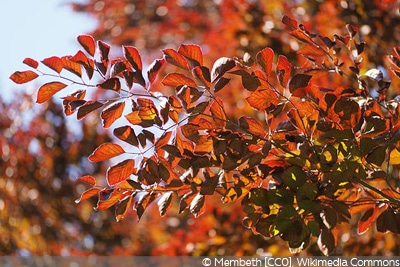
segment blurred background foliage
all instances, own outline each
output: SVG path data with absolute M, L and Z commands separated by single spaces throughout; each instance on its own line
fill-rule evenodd
M 222 206 L 219 196 L 207 204 L 206 213 L 197 219 L 187 212 L 179 215 L 175 208 L 162 219 L 155 204 L 147 211 L 138 224 L 136 215 L 130 214 L 117 224 L 112 209 L 99 212 L 93 212 L 94 200 L 75 204 L 74 200 L 85 190 L 84 186 L 76 183 L 75 179 L 86 173 L 100 178 L 105 172 L 106 164 L 88 162 L 86 157 L 100 144 L 110 139 L 108 132 L 102 131 L 96 113 L 79 123 L 71 123 L 63 114 L 61 104 L 52 102 L 43 106 L 35 105 L 31 93 L 16 93 L 11 101 L 4 101 L 0 96 L 0 194 L 0 255 L 203 255 L 291 255 L 282 240 L 274 238 L 268 240 L 254 235 L 243 227 L 241 221 L 243 215 L 239 202 Z M 345 32 L 347 22 L 358 27 L 361 37 L 367 44 L 363 65 L 364 69 L 389 67 L 386 57 L 400 41 L 400 19 L 398 3 L 383 5 L 384 1 L 340 0 L 315 1 L 307 0 L 278 1 L 234 0 L 88 0 L 84 3 L 71 3 L 74 12 L 82 12 L 96 19 L 97 27 L 88 34 L 114 45 L 134 45 L 141 51 L 146 51 L 147 63 L 161 56 L 160 49 L 167 47 L 177 48 L 180 43 L 195 43 L 201 45 L 209 65 L 220 56 L 241 57 L 246 52 L 254 56 L 256 52 L 267 46 L 288 57 L 293 64 L 304 64 L 304 59 L 297 56 L 296 52 L 302 46 L 289 35 L 280 21 L 283 15 L 287 15 L 301 22 L 310 31 L 333 38 L 333 34 Z M 361 236 L 357 236 L 356 227 L 350 225 L 351 229 L 343 229 L 337 255 L 400 255 L 400 240 L 396 235 L 377 233 L 373 228 Z M 240 85 L 225 93 L 224 98 L 231 107 L 231 114 L 241 115 L 254 112 L 241 103 Z M 312 245 L 300 255 L 321 255 L 316 245 Z M 392 79 L 392 95 L 398 95 L 400 88 L 399 79 Z M 387 77 L 392 73 L 386 72 Z

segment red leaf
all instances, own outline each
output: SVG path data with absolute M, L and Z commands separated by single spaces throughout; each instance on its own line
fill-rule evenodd
M 156 149 L 160 149 L 164 146 L 168 144 L 169 144 L 172 134 L 172 132 L 170 131 L 166 132 L 157 140 L 157 141 L 155 145 L 156 147 Z
M 84 182 L 86 183 L 94 186 L 96 183 L 96 181 L 94 177 L 89 175 L 85 175 L 87 176 L 83 176 L 78 179 L 79 181 Z
M 77 204 L 80 203 L 80 202 L 92 197 L 98 194 L 101 190 L 98 188 L 95 187 L 91 188 L 85 191 L 81 194 L 80 198 L 75 200 L 76 205 Z
M 120 201 L 117 205 L 115 209 L 116 220 L 117 222 L 123 219 L 127 213 L 131 205 L 133 197 L 131 196 L 129 196 L 129 197 L 125 199 Z
M 259 89 L 253 92 L 250 96 L 246 98 L 247 102 L 254 108 L 261 111 L 267 110 L 270 108 L 275 106 L 280 103 L 279 96 L 272 90 L 268 88 L 263 88 L 265 89 Z
M 38 67 L 39 63 L 35 60 L 31 58 L 25 58 L 23 61 L 23 63 L 35 69 Z
M 285 15 L 284 15 L 282 19 L 282 22 L 286 25 L 294 29 L 297 28 L 298 28 L 298 22 L 296 20 L 289 17 Z
M 119 93 L 121 89 L 121 84 L 119 79 L 117 78 L 111 78 L 109 79 L 108 79 L 102 83 L 97 85 L 99 87 L 103 89 L 116 91 L 117 92 Z
M 9 78 L 14 82 L 18 84 L 23 84 L 33 80 L 37 78 L 38 76 L 38 74 L 34 72 L 29 70 L 30 71 L 22 71 L 24 72 L 17 71 L 12 74 Z
M 103 119 L 103 127 L 106 128 L 110 127 L 117 119 L 121 117 L 125 106 L 125 102 L 119 102 L 117 103 L 116 103 L 103 110 L 101 114 L 101 118 Z
M 192 68 L 198 66 L 202 66 L 203 64 L 203 57 L 201 49 L 198 45 L 188 44 L 190 45 L 181 44 L 178 50 L 178 54 L 179 53 L 188 59 L 190 64 Z
M 311 75 L 303 74 L 295 74 L 297 75 L 293 76 L 289 84 L 289 89 L 293 96 L 297 96 L 300 97 L 304 96 L 304 93 L 303 93 L 298 92 L 302 90 L 299 89 L 303 89 L 308 86 L 309 82 L 312 77 Z
M 162 84 L 168 86 L 176 87 L 180 86 L 185 85 L 192 87 L 196 87 L 198 85 L 192 79 L 185 76 L 185 75 L 178 73 L 169 73 L 167 76 L 166 75 L 162 81 Z
M 125 57 L 134 69 L 141 72 L 142 70 L 142 62 L 141 57 L 137 49 L 138 48 L 136 48 L 132 46 L 123 46 L 124 57 Z
M 97 101 L 87 101 L 86 103 L 79 108 L 77 115 L 77 119 L 80 120 L 82 119 L 91 112 L 103 106 L 103 104 Z
M 104 210 L 109 208 L 116 204 L 120 199 L 122 197 L 122 192 L 119 190 L 113 190 L 109 196 L 104 200 L 103 200 L 99 198 L 97 205 L 94 209 L 97 211 Z M 108 192 L 104 193 L 108 195 Z M 109 189 L 104 189 L 107 190 Z M 101 192 L 102 193 L 104 190 Z
M 148 78 L 151 84 L 152 83 L 153 83 L 156 78 L 159 71 L 163 65 L 164 65 L 165 61 L 164 59 L 156 59 L 148 68 L 147 72 Z
M 195 77 L 201 81 L 207 88 L 210 88 L 211 86 L 211 82 L 210 73 L 208 68 L 204 66 L 196 66 L 192 71 Z
M 274 52 L 271 48 L 267 47 L 268 48 L 265 48 L 261 51 L 257 53 L 256 58 L 257 58 L 257 62 L 263 70 L 267 75 L 268 76 L 270 75 L 274 58 Z
M 54 94 L 68 86 L 66 84 L 59 82 L 50 82 L 41 86 L 38 91 L 37 100 L 36 102 L 39 103 L 43 103 L 51 98 Z
M 292 31 L 291 30 L 290 35 L 291 35 L 299 40 L 309 44 L 313 44 L 313 41 L 308 34 L 304 31 L 300 29 L 296 29 Z
M 79 35 L 77 38 L 80 45 L 84 48 L 87 53 L 93 57 L 94 56 L 96 47 L 94 38 L 92 36 L 88 35 Z
M 75 62 L 83 66 L 85 69 L 89 79 L 90 79 L 93 77 L 94 69 L 95 64 L 93 59 L 89 59 L 82 51 L 78 51 L 74 56 L 69 59 L 73 62 Z
M 135 172 L 135 161 L 132 159 L 127 159 L 112 166 L 108 168 L 106 176 L 109 186 L 112 186 L 117 184 L 129 178 L 129 176 Z
M 70 60 L 71 56 L 62 56 L 61 59 L 63 64 L 63 68 L 80 77 L 82 76 L 81 65 L 77 63 Z
M 55 56 L 47 58 L 40 62 L 42 62 L 42 63 L 56 72 L 59 73 L 62 71 L 63 67 L 63 63 L 61 59 L 58 57 Z
M 291 73 L 292 66 L 291 64 L 285 56 L 281 55 L 279 55 L 277 64 L 276 69 L 277 76 L 280 83 L 285 88 L 289 80 Z
M 299 50 L 298 49 L 297 54 L 300 54 L 307 57 L 318 57 L 323 56 L 325 55 L 325 51 L 319 46 L 316 46 L 311 44 L 307 44 Z
M 95 151 L 87 158 L 92 162 L 98 162 L 110 159 L 111 158 L 118 156 L 126 152 L 124 150 L 120 145 L 116 144 L 110 143 L 104 143 L 95 149 Z
M 226 125 L 226 116 L 223 107 L 223 103 L 221 99 L 220 98 L 216 98 L 215 101 L 213 101 L 210 107 L 210 111 L 214 121 L 219 125 L 223 126 L 224 128 Z
M 183 56 L 173 49 L 166 49 L 162 50 L 164 57 L 167 62 L 183 69 L 189 69 L 188 63 L 184 56 Z
M 353 37 L 357 34 L 358 30 L 358 28 L 353 25 L 349 24 L 348 25 L 347 23 L 346 28 L 348 31 L 351 37 Z

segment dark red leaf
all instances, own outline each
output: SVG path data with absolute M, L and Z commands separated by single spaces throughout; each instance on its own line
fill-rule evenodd
M 108 62 L 109 58 L 110 45 L 107 44 L 102 41 L 98 41 L 97 44 L 99 48 L 100 52 L 100 60 Z
M 113 186 L 129 178 L 131 174 L 135 173 L 135 161 L 132 159 L 128 159 L 109 167 L 107 171 L 106 178 L 109 186 Z
M 97 86 L 103 89 L 111 90 L 115 91 L 119 93 L 121 89 L 121 84 L 119 79 L 117 78 L 111 78 L 98 85 Z
M 223 88 L 228 84 L 230 80 L 229 78 L 222 77 L 215 83 L 214 87 L 214 91 L 217 92 Z
M 93 111 L 103 106 L 103 104 L 97 101 L 88 101 L 78 109 L 77 118 L 79 120 L 83 119 L 84 117 Z
M 123 219 L 126 215 L 128 211 L 131 206 L 132 201 L 133 197 L 131 196 L 128 197 L 122 200 L 116 205 L 115 212 L 116 220 L 117 222 Z
M 93 76 L 95 64 L 93 59 L 89 59 L 82 51 L 78 51 L 74 56 L 69 59 L 73 62 L 75 62 L 83 66 L 85 69 L 89 79 L 91 79 Z
M 31 81 L 37 78 L 38 76 L 38 74 L 34 72 L 29 70 L 30 71 L 22 71 L 24 72 L 17 71 L 12 74 L 9 78 L 14 82 L 18 84 L 23 84 Z
M 228 71 L 235 67 L 236 65 L 235 61 L 233 59 L 225 57 L 222 57 L 215 61 L 211 72 L 211 81 L 213 82 L 221 77 Z
M 134 146 L 138 146 L 138 140 L 134 131 L 132 127 L 128 126 L 124 126 L 114 129 L 113 133 L 114 135 L 115 136 L 121 140 L 126 142 Z
M 172 195 L 173 197 L 172 191 L 171 191 L 164 193 L 158 202 L 159 212 L 161 216 L 164 216 L 167 211 L 171 206 L 172 201 Z
M 94 38 L 92 36 L 88 35 L 79 35 L 77 38 L 80 44 L 85 50 L 89 55 L 93 57 L 94 56 L 96 47 Z
M 353 37 L 357 34 L 358 30 L 358 28 L 353 25 L 349 24 L 348 25 L 347 23 L 346 28 L 348 31 L 350 36 Z
M 299 94 L 295 92 L 299 89 L 300 89 L 304 88 L 308 86 L 309 82 L 312 77 L 311 75 L 303 74 L 297 74 L 291 78 L 289 85 L 289 89 L 293 96 L 304 96 Z
M 208 88 L 212 87 L 211 86 L 211 81 L 210 72 L 208 68 L 204 66 L 196 66 L 192 71 L 195 77 L 199 80 Z
M 123 61 L 119 60 L 116 60 L 118 61 L 112 63 L 111 68 L 110 74 L 112 78 L 113 77 L 114 77 L 121 74 L 121 73 L 127 69 L 127 67 Z

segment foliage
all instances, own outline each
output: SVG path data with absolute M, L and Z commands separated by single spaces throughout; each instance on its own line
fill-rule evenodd
M 117 221 L 123 219 L 132 206 L 140 219 L 153 202 L 157 204 L 161 217 L 171 208 L 174 198 L 179 202 L 178 212 L 189 210 L 196 218 L 204 213 L 206 202 L 215 194 L 221 195 L 223 204 L 240 200 L 245 216 L 242 224 L 254 233 L 267 237 L 278 236 L 288 243 L 291 252 L 297 253 L 308 246 L 312 237 L 318 238 L 319 249 L 326 255 L 334 253 L 338 242 L 339 225 L 348 223 L 353 215 L 363 212 L 358 223 L 358 233 L 363 233 L 376 221 L 377 231 L 399 233 L 399 200 L 397 168 L 400 163 L 399 122 L 400 109 L 397 99 L 387 98 L 387 92 L 391 83 L 383 79 L 383 72 L 376 68 L 364 72 L 361 68 L 365 45 L 359 38 L 359 29 L 351 24 L 346 25 L 347 34 L 330 36 L 309 32 L 304 25 L 285 15 L 282 20 L 291 36 L 304 44 L 297 53 L 304 58 L 301 65 L 294 66 L 287 57 L 267 47 L 253 55 L 247 53 L 241 58 L 220 56 L 210 68 L 206 66 L 201 47 L 193 44 L 181 44 L 178 49 L 168 48 L 162 50 L 163 57 L 155 60 L 146 69 L 137 47 L 123 45 L 123 58 L 109 59 L 111 46 L 86 34 L 79 36 L 78 41 L 82 47 L 74 56 L 50 57 L 40 62 L 57 74 L 40 71 L 37 60 L 28 58 L 23 61 L 31 70 L 13 73 L 10 78 L 17 83 L 30 82 L 40 75 L 55 78 L 38 89 L 37 102 L 44 103 L 57 93 L 75 85 L 85 87 L 62 97 L 65 115 L 77 114 L 79 121 L 98 109 L 104 128 L 110 128 L 115 138 L 98 146 L 88 158 L 93 162 L 112 161 L 105 173 L 106 185 L 91 175 L 81 176 L 80 181 L 90 185 L 77 202 L 97 196 L 96 210 L 104 210 L 114 206 Z M 242 88 L 240 97 L 254 110 L 254 116 L 235 116 L 227 112 L 222 94 L 237 86 L 234 80 L 239 80 Z M 398 69 L 399 54 L 396 47 L 391 58 L 394 70 Z M 65 69 L 76 78 L 70 78 L 60 73 Z M 96 94 L 85 97 L 88 89 L 92 89 Z

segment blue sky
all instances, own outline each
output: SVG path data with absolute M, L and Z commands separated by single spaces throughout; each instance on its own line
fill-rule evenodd
M 8 79 L 9 75 L 17 70 L 25 70 L 29 68 L 21 62 L 25 57 L 29 57 L 40 60 L 50 56 L 59 56 L 71 54 L 75 54 L 79 45 L 76 40 L 76 36 L 90 31 L 95 28 L 95 21 L 89 17 L 83 14 L 74 13 L 67 3 L 74 1 L 79 2 L 76 0 L 0 0 L 0 31 L 1 35 L 0 42 L 0 94 L 8 99 L 14 90 L 26 90 L 27 85 L 17 85 Z

